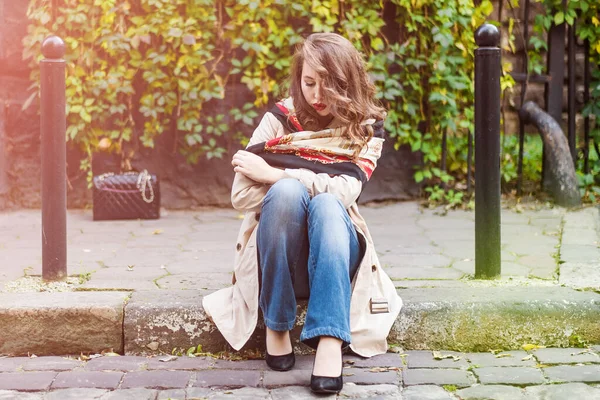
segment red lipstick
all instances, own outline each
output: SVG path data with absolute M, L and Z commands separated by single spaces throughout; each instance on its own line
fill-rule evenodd
M 313 106 L 317 111 L 323 111 L 327 106 L 325 104 L 321 103 L 314 103 Z

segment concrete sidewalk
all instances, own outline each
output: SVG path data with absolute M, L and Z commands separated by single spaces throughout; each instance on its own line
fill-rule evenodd
M 240 212 L 227 209 L 209 209 L 200 211 L 165 211 L 160 220 L 93 222 L 90 211 L 70 211 L 68 217 L 68 272 L 73 278 L 69 284 L 39 286 L 36 276 L 41 274 L 41 211 L 27 210 L 0 214 L 0 314 L 15 337 L 12 341 L 5 334 L 0 340 L 0 354 L 52 349 L 55 354 L 61 354 L 61 347 L 75 353 L 110 348 L 130 354 L 169 351 L 174 347 L 202 344 L 211 349 L 221 349 L 226 345 L 204 314 L 200 304 L 202 295 L 230 284 L 237 232 L 241 221 Z M 474 212 L 421 209 L 416 202 L 362 206 L 361 211 L 371 230 L 382 265 L 396 284 L 405 306 L 390 336 L 390 341 L 411 349 L 439 348 L 469 351 L 493 348 L 517 348 L 525 341 L 556 346 L 583 343 L 600 343 L 600 287 L 600 219 L 597 207 L 573 211 L 557 208 L 523 206 L 502 211 L 502 279 L 490 282 L 474 280 Z M 61 315 L 69 321 L 76 317 L 78 326 L 86 325 L 85 318 L 93 318 L 93 329 L 104 333 L 97 335 L 89 332 L 87 345 L 80 333 L 74 335 L 58 330 L 52 347 L 28 334 L 27 318 L 38 327 L 43 319 L 38 312 L 45 312 L 49 324 Z M 259 331 L 251 344 L 260 347 L 262 339 Z M 47 293 L 67 289 L 72 292 Z

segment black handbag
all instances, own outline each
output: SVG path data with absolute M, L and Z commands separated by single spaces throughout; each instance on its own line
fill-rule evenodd
M 144 171 L 140 172 L 128 172 L 120 174 L 108 173 L 93 177 L 93 220 L 149 219 L 158 219 L 160 215 L 160 188 L 157 176 Z

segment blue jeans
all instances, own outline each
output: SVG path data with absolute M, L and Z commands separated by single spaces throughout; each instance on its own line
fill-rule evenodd
M 350 329 L 350 313 L 351 279 L 360 264 L 361 251 L 356 231 L 346 210 L 340 201 L 333 194 L 323 193 L 311 198 L 303 184 L 294 179 L 284 179 L 275 183 L 268 192 L 263 203 L 257 235 L 257 242 L 261 275 L 260 305 L 266 326 L 275 331 L 290 331 L 294 325 L 296 316 L 296 296 L 294 290 L 294 279 L 298 268 L 308 268 L 308 279 L 310 292 L 306 317 L 300 340 L 315 349 L 320 336 L 331 336 L 342 340 L 346 346 L 351 342 Z

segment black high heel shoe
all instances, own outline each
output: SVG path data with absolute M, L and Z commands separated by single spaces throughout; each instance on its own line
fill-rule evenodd
M 330 377 L 316 376 L 311 374 L 311 379 L 310 388 L 313 393 L 328 394 L 337 394 L 343 389 L 343 383 L 342 372 L 339 377 Z
M 292 369 L 295 364 L 295 355 L 292 349 L 292 352 L 286 355 L 274 356 L 271 355 L 266 352 L 266 362 L 269 367 L 273 370 L 278 371 L 287 371 Z
M 332 377 L 316 376 L 311 373 L 311 377 L 310 388 L 313 393 L 322 394 L 337 394 L 342 390 L 343 386 L 343 358 L 342 361 L 342 365 L 340 375 L 336 377 Z M 314 365 L 313 370 L 314 372 Z

